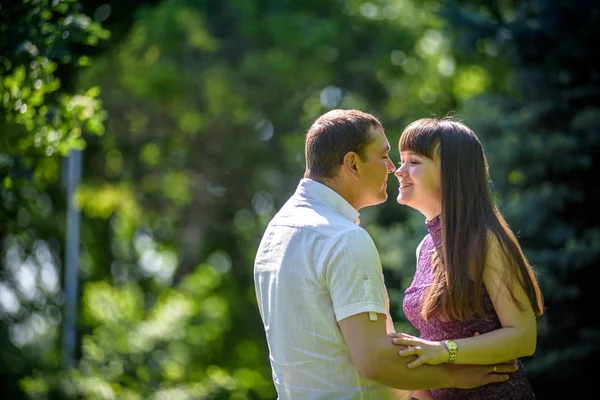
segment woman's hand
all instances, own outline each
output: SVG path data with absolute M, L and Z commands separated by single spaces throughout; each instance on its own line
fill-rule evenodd
M 406 346 L 409 348 L 399 351 L 399 355 L 403 357 L 415 355 L 417 359 L 407 364 L 407 368 L 411 369 L 419 366 L 423 364 L 436 365 L 443 363 L 447 363 L 449 359 L 449 353 L 445 346 L 443 341 L 429 341 L 403 333 L 390 333 L 389 336 L 391 337 L 393 344 Z

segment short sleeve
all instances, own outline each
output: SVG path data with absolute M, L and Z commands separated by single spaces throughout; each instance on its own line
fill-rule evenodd
M 372 239 L 364 229 L 356 229 L 339 235 L 334 242 L 327 255 L 325 275 L 326 283 L 331 296 L 334 311 L 337 321 L 364 312 L 374 312 L 387 315 L 388 311 L 386 305 L 386 289 L 379 256 Z

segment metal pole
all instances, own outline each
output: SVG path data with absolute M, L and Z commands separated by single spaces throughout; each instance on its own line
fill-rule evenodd
M 64 308 L 63 343 L 63 359 L 64 365 L 68 368 L 72 368 L 75 363 L 77 307 L 78 297 L 78 277 L 80 229 L 80 213 L 74 202 L 74 195 L 81 178 L 81 169 L 82 151 L 71 150 L 67 160 L 66 182 L 67 192 L 67 216 L 66 249 L 64 288 L 65 299 Z

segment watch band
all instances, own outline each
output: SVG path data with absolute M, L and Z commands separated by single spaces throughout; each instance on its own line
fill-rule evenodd
M 446 340 L 445 339 L 444 344 L 449 353 L 449 358 L 448 363 L 451 364 L 455 363 L 457 354 L 457 347 L 458 347 L 455 341 L 451 340 Z

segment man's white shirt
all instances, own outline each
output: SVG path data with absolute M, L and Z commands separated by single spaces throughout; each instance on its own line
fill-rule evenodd
M 379 256 L 372 239 L 364 229 L 357 225 L 359 214 L 345 199 L 328 187 L 310 179 L 302 179 L 296 191 L 271 221 L 264 234 L 257 253 L 254 268 L 255 287 L 259 308 L 264 324 L 269 350 L 274 383 L 280 399 L 385 399 L 397 397 L 397 392 L 378 383 L 362 377 L 352 362 L 349 351 L 337 322 L 350 316 L 365 312 L 389 315 L 387 295 Z

